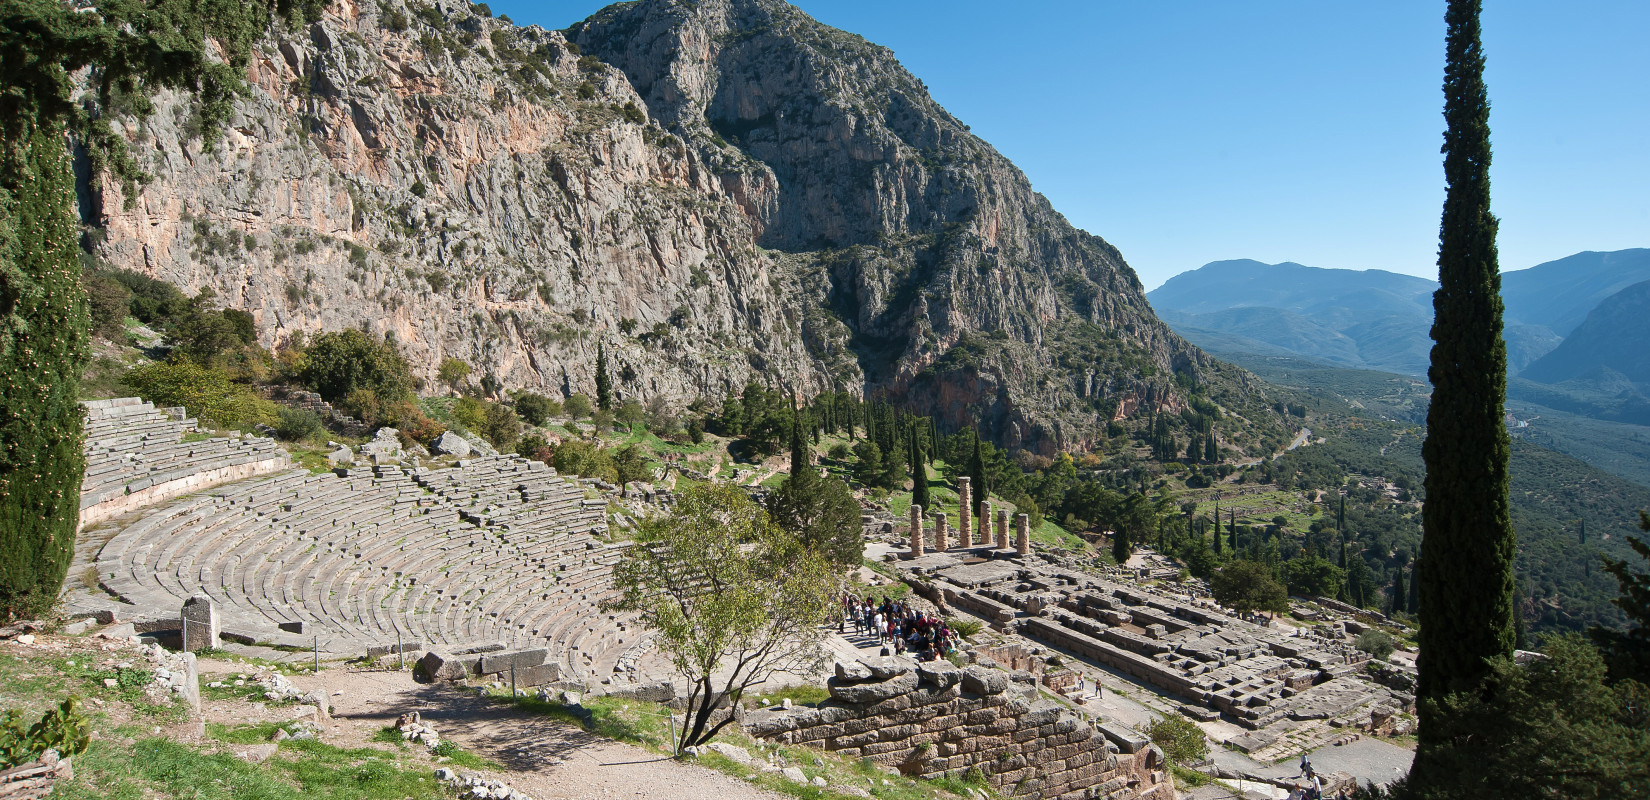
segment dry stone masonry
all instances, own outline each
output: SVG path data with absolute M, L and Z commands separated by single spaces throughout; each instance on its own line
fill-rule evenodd
M 1224 610 L 1144 587 L 1114 582 L 1056 564 L 1048 556 L 976 552 L 932 555 L 900 562 L 908 582 L 934 603 L 977 616 L 997 631 L 1113 671 L 1183 699 L 1182 713 L 1197 719 L 1224 718 L 1250 730 L 1230 743 L 1247 751 L 1261 750 L 1291 732 L 1317 722 L 1319 728 L 1364 727 L 1413 709 L 1413 694 L 1376 683 L 1362 669 L 1369 656 L 1355 648 L 1345 626 L 1327 626 L 1290 634 L 1241 619 Z M 1069 676 L 1043 680 L 1049 688 L 1059 692 Z
M 974 665 L 961 669 L 944 662 L 919 665 L 904 658 L 885 657 L 838 663 L 829 684 L 831 699 L 815 708 L 747 712 L 743 725 L 751 736 L 788 745 L 814 746 L 849 757 L 867 757 L 913 777 L 930 778 L 979 772 L 1003 795 L 1019 798 L 1148 798 L 1170 800 L 1176 796 L 1161 752 L 1133 731 L 1108 725 L 1095 726 L 1061 704 L 1038 697 L 1037 689 L 1000 670 Z

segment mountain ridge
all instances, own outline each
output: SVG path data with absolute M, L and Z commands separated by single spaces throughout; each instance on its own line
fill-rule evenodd
M 1231 346 L 1214 333 L 1234 335 L 1304 357 L 1344 366 L 1425 375 L 1430 355 L 1431 297 L 1435 281 L 1381 270 L 1351 270 L 1311 267 L 1288 262 L 1272 265 L 1246 259 L 1213 262 L 1170 279 L 1147 295 L 1161 316 L 1199 345 L 1218 349 Z M 1650 278 L 1650 248 L 1607 252 L 1588 251 L 1502 275 L 1509 367 L 1513 374 L 1552 350 L 1589 310 L 1624 286 Z M 1278 319 L 1289 323 L 1274 333 L 1263 324 L 1266 309 L 1276 309 Z
M 662 399 L 676 406 L 737 391 L 751 380 L 805 396 L 838 389 L 937 415 L 946 428 L 975 426 L 1005 446 L 1046 454 L 1091 445 L 1112 421 L 1143 411 L 1180 410 L 1199 392 L 1240 413 L 1220 426 L 1223 444 L 1239 452 L 1268 446 L 1284 426 L 1268 418 L 1264 384 L 1189 345 L 1153 314 L 1135 273 L 1105 240 L 1072 227 L 1014 166 L 939 106 L 890 53 L 774 0 L 644 1 L 609 7 L 564 32 L 512 26 L 457 0 L 333 5 L 312 25 L 273 24 L 259 44 L 224 140 L 208 148 L 176 94 L 161 92 L 155 116 L 140 124 L 109 108 L 151 180 L 130 197 L 106 177 L 83 196 L 93 258 L 214 295 L 216 303 L 252 314 L 262 343 L 275 348 L 299 335 L 356 326 L 397 341 L 427 386 L 442 358 L 459 357 L 502 388 L 593 395 L 595 351 L 605 345 L 619 399 Z

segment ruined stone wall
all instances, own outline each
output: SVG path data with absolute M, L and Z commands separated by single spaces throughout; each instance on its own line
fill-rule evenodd
M 1063 705 L 1038 697 L 1035 687 L 1011 681 L 1008 673 L 976 665 L 961 670 L 944 663 L 917 665 L 905 659 L 888 657 L 837 664 L 837 674 L 829 683 L 832 699 L 818 707 L 748 713 L 743 725 L 752 737 L 793 745 L 809 745 L 845 755 L 871 758 L 913 777 L 934 778 L 948 773 L 960 776 L 975 768 L 1002 794 L 1017 798 L 1087 798 L 1172 800 L 1176 795 L 1161 752 L 1133 731 L 1113 725 L 1093 725 Z
M 291 467 L 290 457 L 283 452 L 275 457 L 205 470 L 162 483 L 158 483 L 88 507 L 81 510 L 79 524 L 82 528 L 129 513 L 135 510 L 226 483 L 282 471 Z

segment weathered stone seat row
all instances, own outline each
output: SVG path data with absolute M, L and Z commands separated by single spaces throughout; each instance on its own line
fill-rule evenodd
M 87 464 L 81 495 L 81 525 L 90 525 L 159 502 L 216 485 L 286 469 L 291 464 L 288 455 L 270 439 L 257 437 L 235 438 L 224 437 L 185 442 L 185 435 L 195 428 L 194 421 L 159 410 L 135 397 L 85 403 L 88 413 L 85 449 Z
M 356 649 L 401 637 L 455 650 L 481 641 L 531 643 L 548 648 L 565 671 L 605 674 L 638 639 L 625 621 L 599 612 L 595 606 L 608 590 L 610 569 L 623 547 L 590 536 L 605 531 L 604 519 L 588 515 L 581 491 L 555 492 L 568 484 L 547 468 L 517 459 L 495 459 L 493 468 L 410 473 L 383 465 L 318 475 L 294 471 L 228 487 L 149 512 L 115 536 L 103 547 L 96 567 L 105 587 L 132 603 L 171 609 L 195 592 L 204 592 L 222 608 L 228 631 L 244 625 L 253 639 L 284 626 L 317 631 L 337 650 Z M 499 476 L 512 482 L 499 501 L 520 525 L 491 528 L 450 498 L 485 493 Z M 515 486 L 527 475 L 545 502 L 525 502 Z

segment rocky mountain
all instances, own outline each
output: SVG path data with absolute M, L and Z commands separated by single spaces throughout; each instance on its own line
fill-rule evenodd
M 1270 265 L 1251 260 L 1218 261 L 1176 276 L 1148 295 L 1153 306 L 1165 320 L 1198 345 L 1214 351 L 1296 356 L 1338 365 L 1424 376 L 1430 360 L 1431 295 L 1438 285 L 1432 280 L 1378 270 L 1321 269 L 1288 262 Z M 1593 307 L 1625 286 L 1650 278 L 1650 250 L 1638 249 L 1605 253 L 1585 252 L 1527 269 L 1502 273 L 1509 369 L 1514 373 L 1553 350 Z
M 515 27 L 461 1 L 334 3 L 315 24 L 271 26 L 248 73 L 250 89 L 222 141 L 203 141 L 185 107 L 169 94 L 157 98 L 159 113 L 139 125 L 113 107 L 151 180 L 131 195 L 108 179 L 82 188 L 92 254 L 252 312 L 266 345 L 349 325 L 394 338 L 428 382 L 442 357 L 460 357 L 509 388 L 593 394 L 597 343 L 605 343 L 621 398 L 715 399 L 753 379 L 802 394 L 837 388 L 937 413 L 946 427 L 980 422 L 1001 444 L 1042 452 L 1087 446 L 1107 422 L 1143 409 L 1180 409 L 1196 391 L 1234 410 L 1266 407 L 1261 384 L 1190 346 L 1155 317 L 1134 273 L 1106 241 L 1070 226 L 1013 165 L 939 106 L 886 49 L 821 24 L 779 0 L 644 0 L 611 6 L 565 32 Z M 1234 448 L 1252 447 L 1277 424 L 1240 411 L 1244 426 L 1221 430 Z

